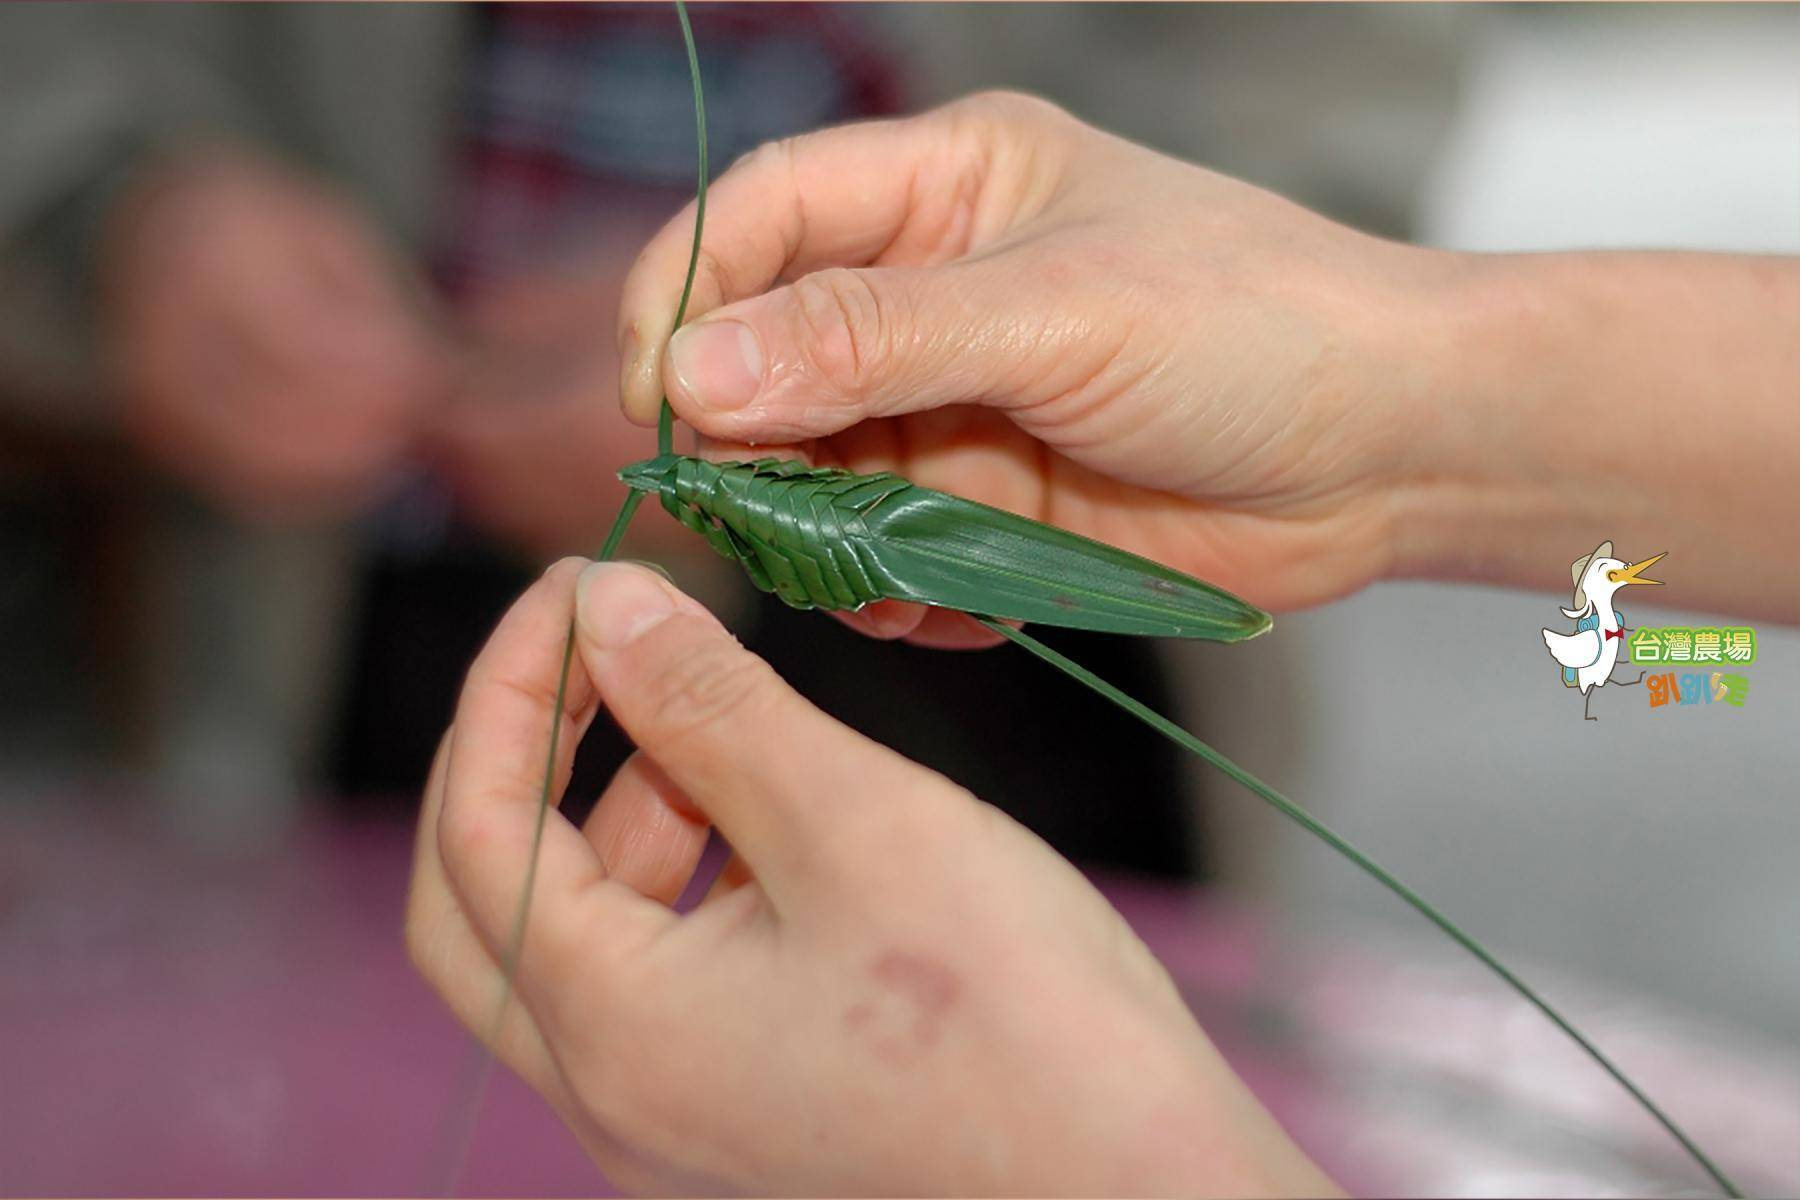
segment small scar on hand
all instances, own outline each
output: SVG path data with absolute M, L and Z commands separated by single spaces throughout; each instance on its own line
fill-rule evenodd
M 868 968 L 869 994 L 846 1008 L 843 1019 L 846 1030 L 867 1044 L 876 1057 L 900 1066 L 939 1044 L 949 1015 L 959 1001 L 962 985 L 957 973 L 939 960 L 910 952 L 890 950 L 879 955 Z

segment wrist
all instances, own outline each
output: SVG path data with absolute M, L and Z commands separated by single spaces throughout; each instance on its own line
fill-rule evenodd
M 1396 477 L 1391 490 L 1392 576 L 1506 583 L 1540 574 L 1537 548 L 1614 521 L 1633 500 L 1628 477 L 1611 470 L 1614 442 L 1592 411 L 1598 394 L 1583 365 L 1606 357 L 1592 346 L 1606 299 L 1588 286 L 1581 255 L 1507 255 L 1436 252 L 1434 278 L 1414 296 L 1417 361 L 1412 371 L 1394 373 L 1409 384 Z

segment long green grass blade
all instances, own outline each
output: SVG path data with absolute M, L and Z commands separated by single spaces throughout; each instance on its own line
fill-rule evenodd
M 496 1039 L 514 984 L 514 977 L 523 945 L 547 817 L 552 803 L 563 716 L 575 647 L 576 625 L 572 616 L 564 640 L 542 781 L 537 806 L 525 877 L 517 910 L 502 962 L 502 988 L 492 1029 Z M 642 498 L 640 493 L 629 493 L 620 508 L 595 561 L 605 562 L 613 558 Z
M 552 805 L 564 710 L 574 654 L 576 626 L 572 616 L 565 634 L 542 781 L 537 806 L 524 883 L 502 962 L 502 988 L 491 1030 L 490 1043 L 497 1038 L 514 986 L 514 977 L 522 950 L 548 812 Z M 608 561 L 613 558 L 641 500 L 641 493 L 630 493 L 623 502 L 596 561 Z
M 571 618 L 563 649 L 545 766 L 524 884 L 502 968 L 503 986 L 492 1028 L 496 1038 L 513 990 L 514 976 L 523 942 L 536 875 L 542 838 L 552 800 L 563 710 L 572 663 L 576 630 Z M 679 327 L 685 316 L 695 278 L 704 219 L 708 167 L 704 101 L 692 28 L 683 1 L 674 0 L 685 44 L 693 88 L 698 147 L 697 211 L 691 253 L 673 327 Z M 643 492 L 629 491 L 595 561 L 608 561 L 613 557 L 642 500 Z M 659 441 L 665 454 L 672 439 L 672 411 L 665 397 L 659 416 Z
M 576 631 L 572 618 L 564 642 L 546 759 L 525 878 L 513 927 L 502 964 L 503 985 L 492 1027 L 496 1038 L 514 987 L 514 977 L 524 938 L 544 830 L 552 803 L 564 703 L 572 665 Z M 684 318 L 697 269 L 707 187 L 707 159 L 704 105 L 694 39 L 684 2 L 676 0 L 676 7 L 683 34 L 693 86 L 699 152 L 698 201 L 692 250 L 674 326 L 678 327 Z M 613 557 L 642 500 L 643 492 L 629 491 L 595 561 L 608 561 Z M 659 443 L 672 440 L 672 412 L 665 398 L 659 419 Z
M 1306 810 L 1178 725 L 1025 632 L 990 617 L 977 616 L 983 624 L 1084 685 L 1184 749 L 1208 762 L 1357 866 L 1361 870 L 1406 903 L 1471 954 L 1558 1027 L 1660 1124 L 1726 1195 L 1735 1198 L 1744 1196 L 1732 1179 L 1618 1066 L 1552 1005 L 1502 963 L 1480 943 L 1422 897 Z
M 493 1063 L 493 1053 L 488 1047 L 496 1044 L 515 989 L 515 978 L 525 936 L 542 843 L 552 799 L 564 712 L 575 646 L 576 626 L 572 618 L 565 634 L 542 781 L 521 892 L 500 965 L 501 985 L 486 1041 L 478 1046 L 466 1069 L 456 1094 L 461 1098 L 450 1105 L 440 1140 L 444 1151 L 435 1157 L 443 1164 L 430 1194 L 449 1196 L 457 1193 Z M 623 502 L 596 561 L 608 561 L 614 556 L 643 496 L 633 491 Z
M 1234 643 L 1263 633 L 1272 625 L 1268 614 L 1219 588 L 1145 558 L 1065 530 L 949 494 L 914 485 L 863 515 L 865 554 L 889 597 L 1034 623 L 1135 636 L 1191 638 Z
M 693 92 L 698 150 L 696 212 L 690 256 L 683 288 L 672 327 L 678 329 L 685 319 L 696 275 L 704 225 L 709 179 L 707 127 L 702 81 L 692 29 L 683 0 L 674 0 L 684 40 Z M 673 411 L 665 396 L 658 416 L 658 452 L 664 456 L 673 452 Z
M 557 688 L 554 713 L 525 881 L 503 966 L 503 989 L 493 1026 L 496 1036 L 513 988 L 513 978 L 524 937 L 543 833 L 552 799 L 563 707 L 572 664 L 576 628 L 572 618 L 565 639 Z M 698 149 L 697 210 L 689 262 L 673 327 L 679 327 L 685 316 L 697 270 L 708 184 L 707 140 L 703 94 L 694 38 L 683 0 L 674 0 L 687 55 L 693 89 Z M 613 557 L 642 500 L 643 492 L 629 491 L 595 561 L 608 561 Z M 672 437 L 672 410 L 665 397 L 660 411 L 658 437 L 663 453 L 668 453 Z
M 501 965 L 501 983 L 487 1045 L 495 1044 L 514 991 L 517 966 L 522 952 L 543 837 L 552 802 L 564 707 L 574 654 L 576 627 L 572 617 L 564 640 L 544 770 L 521 894 Z M 692 82 L 698 150 L 697 210 L 691 250 L 683 287 L 672 329 L 684 322 L 697 270 L 708 187 L 708 159 L 704 100 L 695 42 L 683 0 L 675 0 Z M 465 1101 L 449 1110 L 450 1146 L 439 1194 L 453 1195 L 459 1183 L 493 1061 L 492 1050 L 482 1050 L 465 1090 Z M 612 560 L 641 503 L 644 493 L 628 491 L 595 561 Z M 671 453 L 673 437 L 673 411 L 665 396 L 659 411 L 658 442 L 661 454 Z

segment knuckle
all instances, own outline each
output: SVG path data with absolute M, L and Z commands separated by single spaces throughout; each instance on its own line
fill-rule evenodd
M 802 158 L 813 152 L 823 138 L 830 134 L 828 130 L 799 133 L 763 142 L 740 159 L 740 164 L 750 172 L 771 177 L 764 185 L 799 191 L 799 169 Z
M 1007 89 L 992 89 L 978 92 L 956 103 L 951 107 L 963 109 L 965 113 L 1000 124 L 1020 123 L 1027 124 L 1063 123 L 1072 119 L 1066 110 L 1053 102 L 1033 94 Z
M 688 317 L 697 316 L 720 304 L 728 303 L 740 297 L 739 286 L 730 265 L 710 248 L 703 246 L 698 256 L 696 295 L 691 299 Z
M 847 268 L 830 268 L 803 277 L 794 284 L 794 297 L 808 359 L 820 381 L 839 392 L 855 392 L 881 376 L 891 355 L 898 327 L 891 300 L 874 287 L 865 272 Z
M 732 164 L 730 171 L 749 170 L 761 170 L 780 163 L 789 155 L 794 138 L 788 137 L 764 141 L 743 154 Z
M 440 811 L 437 833 L 440 858 L 449 874 L 454 875 L 464 872 L 490 852 L 495 840 L 495 829 L 492 821 L 482 813 L 474 811 L 474 805 L 448 804 Z

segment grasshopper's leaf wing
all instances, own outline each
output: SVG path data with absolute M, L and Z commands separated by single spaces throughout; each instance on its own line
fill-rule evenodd
M 1129 635 L 1239 641 L 1267 631 L 1272 622 L 1266 613 L 1218 588 L 1144 558 L 1061 529 L 931 489 L 910 486 L 860 515 L 869 537 L 859 545 L 888 597 L 1033 623 Z

